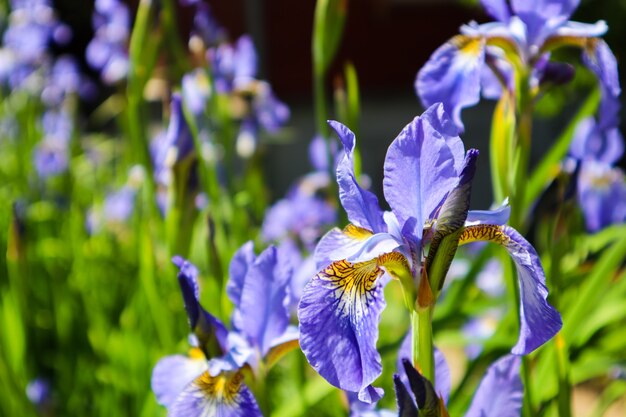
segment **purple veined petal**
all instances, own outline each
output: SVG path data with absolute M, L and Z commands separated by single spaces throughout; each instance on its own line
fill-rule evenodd
M 475 38 L 463 35 L 457 35 L 436 50 L 417 75 L 415 83 L 416 91 L 425 108 L 441 101 L 446 111 L 451 114 L 456 126 L 461 130 L 465 129 L 461 118 L 461 110 L 466 107 L 472 106 L 479 102 L 480 96 L 480 75 L 484 64 L 485 42 L 483 38 Z
M 335 121 L 328 121 L 329 125 L 333 128 L 339 137 L 343 144 L 344 150 L 344 155 L 337 165 L 337 180 L 339 187 L 339 197 L 351 223 L 359 227 L 371 230 L 376 233 L 386 231 L 386 230 L 378 200 L 374 194 L 360 187 L 354 174 L 353 159 L 353 155 L 356 144 L 356 139 L 354 133 L 344 125 Z
M 201 353 L 192 357 L 180 355 L 173 355 L 162 358 L 155 366 L 152 373 L 151 386 L 159 404 L 169 408 L 187 385 L 208 369 L 207 361 L 203 354 L 196 348 L 193 349 Z
M 617 97 L 621 92 L 616 58 L 604 40 L 600 39 L 589 39 L 586 46 L 583 51 L 583 62 L 598 78 L 606 93 L 612 96 Z
M 377 266 L 376 261 L 353 265 L 345 261 L 340 261 L 332 264 L 316 275 L 306 286 L 298 310 L 298 315 L 300 326 L 300 346 L 311 366 L 331 384 L 344 390 L 358 393 L 359 400 L 368 403 L 376 402 L 382 395 L 382 390 L 371 386 L 382 372 L 381 358 L 376 348 L 380 315 L 386 305 L 383 295 L 383 285 L 378 281 L 384 271 Z
M 512 354 L 521 355 L 529 354 L 554 336 L 562 327 L 561 315 L 547 302 L 548 290 L 545 283 L 545 275 L 539 257 L 533 247 L 519 233 L 509 226 L 483 225 L 466 227 L 460 238 L 460 244 L 483 240 L 499 244 L 505 248 L 515 263 L 518 277 L 521 303 L 519 307 L 520 317 L 520 332 L 518 340 L 512 350 Z
M 341 252 L 344 260 L 348 256 L 357 251 L 359 246 L 362 245 L 363 240 L 372 235 L 370 234 L 356 237 L 347 234 L 338 228 L 333 228 L 322 237 L 315 248 L 314 257 L 317 269 L 316 272 L 328 266 L 337 259 L 332 259 Z
M 178 397 L 169 410 L 168 417 L 200 417 L 209 416 L 232 417 L 263 417 L 253 394 L 243 382 L 243 376 L 240 372 L 232 373 L 224 373 L 214 377 L 205 372 L 188 385 Z
M 607 226 L 626 222 L 626 177 L 620 169 L 601 162 L 591 161 L 583 161 L 579 173 L 577 186 L 579 204 L 582 210 L 588 232 L 596 232 Z
M 481 4 L 488 14 L 500 22 L 507 23 L 510 17 L 511 13 L 507 0 L 481 0 Z
M 446 195 L 458 182 L 457 160 L 453 151 L 461 140 L 456 136 L 450 136 L 444 131 L 436 129 L 446 125 L 445 120 L 448 119 L 440 103 L 427 109 L 421 117 L 416 117 L 410 124 L 406 126 L 389 147 L 385 161 L 383 187 L 385 197 L 402 228 L 402 232 L 421 242 L 423 224 L 432 217 Z M 431 123 L 440 119 L 445 123 Z
M 434 348 L 435 366 L 435 389 L 438 395 L 442 397 L 445 405 L 447 404 L 451 389 L 451 377 L 450 370 L 444 355 L 437 347 Z M 409 330 L 402 343 L 398 351 L 396 364 L 396 368 L 401 380 L 407 388 L 408 392 L 412 395 L 408 380 L 402 362 L 403 359 L 411 358 L 411 354 L 412 332 Z
M 523 398 L 523 386 L 519 373 L 521 361 L 520 357 L 512 355 L 507 355 L 497 361 L 489 367 L 478 388 L 475 394 L 469 409 L 464 417 L 520 417 Z
M 465 227 L 473 225 L 484 224 L 503 225 L 508 222 L 510 215 L 511 209 L 508 203 L 508 198 L 506 198 L 500 207 L 499 207 L 494 210 L 470 210 L 465 223 Z
M 602 37 L 608 30 L 608 26 L 605 21 L 599 21 L 593 24 L 571 21 L 567 21 L 556 30 L 554 34 L 556 36 L 589 38 Z
M 270 246 L 257 257 L 249 268 L 245 276 L 240 302 L 236 309 L 237 313 L 241 319 L 241 323 L 232 323 L 242 325 L 235 328 L 247 336 L 250 342 L 258 348 L 262 357 L 270 350 L 272 341 L 283 334 L 289 325 L 289 302 L 290 298 L 289 287 L 292 271 L 291 265 L 279 256 L 276 247 Z
M 181 290 L 186 311 L 191 329 L 197 337 L 201 346 L 209 355 L 214 356 L 220 355 L 227 350 L 227 342 L 228 332 L 222 322 L 206 311 L 200 304 L 199 298 L 198 271 L 195 265 L 179 256 L 172 257 L 172 262 L 179 268 L 178 279 Z

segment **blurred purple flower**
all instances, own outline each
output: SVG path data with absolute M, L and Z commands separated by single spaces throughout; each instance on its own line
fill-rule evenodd
M 495 98 L 498 94 L 498 88 L 494 86 L 496 78 L 484 73 L 495 71 L 500 79 L 501 88 L 512 88 L 513 73 L 516 63 L 508 57 L 514 54 L 521 64 L 532 70 L 531 82 L 537 85 L 540 81 L 558 84 L 570 80 L 572 68 L 566 65 L 548 63 L 550 51 L 561 46 L 576 46 L 583 50 L 583 62 L 598 77 L 603 93 L 603 103 L 615 100 L 620 92 L 616 59 L 604 41 L 600 37 L 608 30 L 604 21 L 592 25 L 568 20 L 577 5 L 579 0 L 535 0 L 531 1 L 513 0 L 482 0 L 483 6 L 496 21 L 480 25 L 474 22 L 461 28 L 461 33 L 436 50 L 417 75 L 415 89 L 425 107 L 437 102 L 443 102 L 445 108 L 452 116 L 456 125 L 463 130 L 460 113 L 463 108 L 476 104 L 480 100 L 481 88 L 485 96 Z
M 96 0 L 92 23 L 94 30 L 94 37 L 87 46 L 86 53 L 87 63 L 100 72 L 101 78 L 106 84 L 113 84 L 123 79 L 127 76 L 129 64 L 128 57 L 128 44 L 130 33 L 130 13 L 126 4 L 117 0 Z
M 43 114 L 41 123 L 44 136 L 43 140 L 35 146 L 34 155 L 34 163 L 37 173 L 42 179 L 65 172 L 67 170 L 69 162 L 69 145 L 72 133 L 73 123 L 69 114 L 64 110 L 48 110 Z
M 46 402 L 50 401 L 51 389 L 49 382 L 44 379 L 40 378 L 36 378 L 28 383 L 26 387 L 26 394 L 31 403 L 39 407 L 43 406 Z
M 606 123 L 606 118 L 614 119 L 613 113 L 601 113 L 598 121 L 591 117 L 583 120 L 577 126 L 570 149 L 570 156 L 579 162 L 577 182 L 577 197 L 584 216 L 587 230 L 591 232 L 596 232 L 607 226 L 626 222 L 626 179 L 623 171 L 614 165 L 624 153 L 624 142 L 621 134 L 616 126 L 610 126 L 615 120 Z
M 46 69 L 52 59 L 48 49 L 52 43 L 62 44 L 68 41 L 71 36 L 69 28 L 58 21 L 51 2 L 47 0 L 13 0 L 7 26 L 3 36 L 3 47 L 0 51 L 1 62 L 0 67 L 0 81 L 7 83 L 13 89 L 26 88 L 30 90 L 36 89 L 29 80 L 34 73 L 41 69 Z

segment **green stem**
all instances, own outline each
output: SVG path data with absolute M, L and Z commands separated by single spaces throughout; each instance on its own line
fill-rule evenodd
M 432 332 L 432 319 L 433 307 L 421 309 L 417 310 L 417 332 L 414 331 L 414 345 L 415 343 L 415 334 L 417 334 L 418 352 L 418 360 L 422 374 L 435 385 L 435 377 L 434 354 Z

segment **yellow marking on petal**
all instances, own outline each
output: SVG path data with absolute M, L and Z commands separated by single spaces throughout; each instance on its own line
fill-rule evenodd
M 345 260 L 337 261 L 331 264 L 317 275 L 317 278 L 330 284 L 329 288 L 334 289 L 334 296 L 339 301 L 337 306 L 336 313 L 341 316 L 350 316 L 359 321 L 368 313 L 368 309 L 369 303 L 373 301 L 372 290 L 383 271 L 378 267 L 377 260 L 375 259 L 370 261 L 353 264 Z
M 450 41 L 459 51 L 460 53 L 474 57 L 477 57 L 482 53 L 484 41 L 480 38 L 476 38 L 463 35 L 458 35 L 453 37 Z
M 367 229 L 356 226 L 352 224 L 348 224 L 343 230 L 343 233 L 349 237 L 358 240 L 365 240 L 372 236 L 373 232 Z
M 197 378 L 194 382 L 203 393 L 209 398 L 215 399 L 218 403 L 230 404 L 234 403 L 242 385 L 243 381 L 243 375 L 239 372 L 224 372 L 215 377 L 213 377 L 206 371 Z
M 194 347 L 190 349 L 189 350 L 188 355 L 190 359 L 197 360 L 206 360 L 205 354 L 204 354 L 200 348 Z
M 461 245 L 477 241 L 488 241 L 499 244 L 503 246 L 507 246 L 511 240 L 509 236 L 504 233 L 500 225 L 476 225 L 474 226 L 469 226 L 464 229 L 460 237 L 459 245 Z

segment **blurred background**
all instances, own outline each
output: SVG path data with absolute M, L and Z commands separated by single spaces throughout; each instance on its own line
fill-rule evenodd
M 362 115 L 357 139 L 363 155 L 363 172 L 371 177 L 373 191 L 382 195 L 382 167 L 387 146 L 405 125 L 423 110 L 413 88 L 416 74 L 434 50 L 456 33 L 461 25 L 472 20 L 483 22 L 491 20 L 484 12 L 477 0 L 348 0 L 347 20 L 342 41 L 327 80 L 328 91 L 342 81 L 341 76 L 345 62 L 353 62 L 357 72 L 362 101 L 361 105 Z M 288 104 L 292 113 L 288 128 L 280 141 L 268 144 L 265 157 L 268 179 L 274 194 L 271 199 L 280 198 L 294 179 L 306 172 L 307 146 L 315 131 L 312 91 L 312 63 L 310 47 L 315 0 L 240 0 L 218 1 L 204 0 L 233 41 L 243 34 L 252 35 L 259 57 L 259 78 L 269 80 L 279 98 Z M 534 160 L 546 150 L 549 143 L 559 135 L 571 111 L 556 113 L 563 103 L 580 103 L 596 81 L 583 69 L 577 67 L 576 79 L 567 87 L 551 92 L 551 98 L 542 100 L 539 110 L 540 119 L 535 122 Z M 571 20 L 591 23 L 604 18 L 610 29 L 604 37 L 618 59 L 626 55 L 626 29 L 622 23 L 626 17 L 626 0 L 583 0 Z M 84 72 L 92 72 L 94 81 L 99 78 L 84 61 L 84 51 L 93 34 L 91 22 L 92 2 L 73 0 L 58 0 L 53 3 L 58 8 L 60 19 L 70 25 L 76 35 L 63 52 L 70 52 L 83 62 Z M 463 136 L 466 147 L 476 147 L 482 152 L 476 182 L 488 184 L 488 139 L 494 102 L 482 100 L 478 105 L 465 110 L 466 131 Z M 177 11 L 181 36 L 186 39 L 193 21 L 193 8 L 178 5 Z M 490 187 L 476 187 L 471 206 L 485 209 L 492 201 Z M 569 62 L 579 61 L 578 51 L 570 51 Z M 136 10 L 137 1 L 128 0 L 131 10 Z M 101 99 L 109 95 L 103 85 Z M 99 105 L 96 99 L 86 111 Z M 626 166 L 623 159 L 619 165 Z

